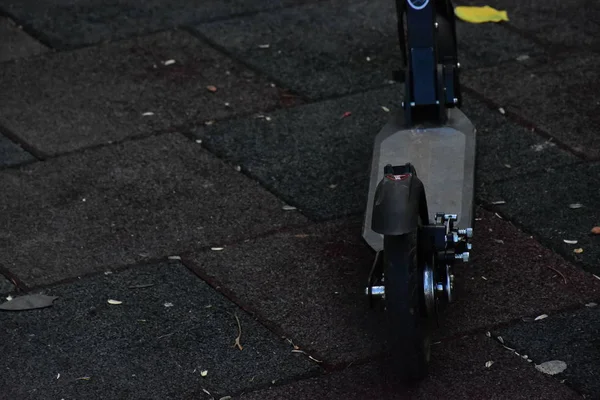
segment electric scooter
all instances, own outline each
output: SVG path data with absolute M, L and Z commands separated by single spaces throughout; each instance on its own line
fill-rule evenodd
M 409 381 L 419 380 L 427 376 L 430 360 L 432 331 L 444 307 L 456 299 L 453 269 L 457 262 L 469 262 L 474 211 L 474 177 L 476 129 L 462 111 L 454 9 L 450 0 L 396 0 L 400 46 L 404 61 L 404 98 L 401 111 L 394 115 L 375 138 L 366 211 L 363 228 L 363 238 L 376 253 L 366 292 L 371 301 L 382 300 L 387 319 L 395 371 L 401 379 Z

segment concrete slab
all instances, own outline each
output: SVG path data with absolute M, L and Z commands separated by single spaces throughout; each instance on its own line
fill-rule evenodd
M 3 62 L 15 59 L 24 58 L 47 52 L 48 48 L 36 40 L 23 31 L 22 28 L 9 19 L 4 17 L 0 17 L 0 36 L 2 40 L 0 43 L 0 62 Z
M 225 18 L 236 15 L 278 8 L 303 3 L 303 0 L 235 1 L 224 2 L 216 0 L 199 2 L 191 2 L 183 0 L 152 0 L 141 3 L 133 0 L 117 1 L 109 1 L 87 0 L 74 2 L 66 0 L 56 0 L 41 2 L 34 0 L 15 1 L 1 0 L 0 5 L 1 9 L 13 16 L 55 49 L 68 49 L 136 36 L 176 28 L 183 25 Z
M 203 246 L 220 246 L 287 226 L 305 223 L 306 219 L 294 211 L 282 211 L 283 203 L 254 182 L 218 160 L 195 143 L 181 136 L 169 134 L 75 154 L 0 172 L 0 203 L 3 209 L 0 215 L 0 226 L 9 227 L 0 231 L 0 263 L 30 287 L 165 256 Z
M 548 398 L 575 399 L 582 398 L 578 394 L 559 382 L 536 371 L 525 361 L 507 351 L 487 338 L 476 336 L 468 336 L 460 340 L 439 344 L 433 357 L 431 376 L 413 388 L 404 387 L 394 382 L 389 376 L 389 372 L 378 363 L 357 366 L 319 378 L 313 378 L 283 386 L 266 389 L 244 395 L 239 398 L 246 400 L 266 400 L 288 398 L 299 399 L 335 398 L 352 400 L 367 399 L 405 400 L 412 399 L 466 399 L 470 398 L 501 399 L 544 399 Z M 488 361 L 494 362 L 489 368 L 485 368 Z
M 507 64 L 475 71 L 466 71 L 462 76 L 463 83 L 496 103 L 508 112 L 513 113 L 527 120 L 532 127 L 542 129 L 557 140 L 589 158 L 596 159 L 600 156 L 600 143 L 597 139 L 597 126 L 600 121 L 597 110 L 600 102 L 597 92 L 600 73 L 597 66 L 600 62 L 600 55 L 584 51 L 559 60 L 549 59 L 549 62 L 533 67 L 518 63 Z
M 120 273 L 99 276 L 47 289 L 45 293 L 59 297 L 51 308 L 18 312 L 0 312 L 0 322 L 4 346 L 2 364 L 3 397 L 19 399 L 64 398 L 182 399 L 220 397 L 272 385 L 272 381 L 295 379 L 320 372 L 319 367 L 305 357 L 292 353 L 290 345 L 265 328 L 193 275 L 177 261 L 137 267 Z M 239 330 L 237 316 L 242 330 L 240 340 L 242 350 L 234 346 Z M 108 304 L 109 299 L 121 301 L 118 305 Z
M 584 307 L 578 310 L 561 313 L 549 313 L 547 318 L 536 321 L 531 321 L 495 330 L 493 335 L 502 337 L 506 344 L 521 354 L 526 354 L 537 365 L 556 360 L 566 363 L 566 369 L 552 377 L 558 382 L 564 382 L 583 394 L 585 398 L 596 398 L 600 392 L 600 384 L 597 377 L 600 372 L 600 352 L 599 348 L 600 320 L 600 310 L 591 303 L 589 307 Z
M 369 309 L 364 290 L 374 255 L 360 237 L 361 219 L 353 218 L 308 227 L 238 244 L 220 252 L 200 252 L 184 257 L 185 262 L 206 280 L 232 298 L 267 324 L 293 340 L 296 345 L 329 365 L 341 365 L 375 356 L 387 350 L 384 339 L 384 316 L 381 310 Z M 520 232 L 508 223 L 488 213 L 480 213 L 477 223 L 473 262 L 456 270 L 458 301 L 447 309 L 440 320 L 441 328 L 435 332 L 437 340 L 461 335 L 544 312 L 582 304 L 600 296 L 600 281 L 594 280 Z
M 99 46 L 76 51 L 47 55 L 4 65 L 0 85 L 4 98 L 0 106 L 0 123 L 41 152 L 53 155 L 157 132 L 177 131 L 187 124 L 195 124 L 276 107 L 280 101 L 278 89 L 272 87 L 269 82 L 229 59 L 187 33 L 174 31 Z M 206 88 L 213 84 L 218 90 L 213 93 Z
M 506 204 L 498 205 L 497 210 L 535 235 L 547 245 L 565 257 L 584 266 L 588 271 L 600 276 L 600 235 L 591 235 L 592 227 L 600 226 L 598 211 L 600 204 L 598 193 L 600 186 L 600 164 L 592 163 L 553 169 L 543 173 L 538 173 L 518 179 L 513 179 L 487 186 L 481 193 L 481 198 L 485 201 L 504 200 Z M 582 204 L 582 208 L 572 209 L 570 204 Z M 565 243 L 565 240 L 577 240 L 576 244 Z M 576 253 L 575 249 L 582 249 L 582 253 Z
M 262 13 L 251 16 L 196 25 L 195 29 L 223 48 L 301 93 L 313 99 L 318 99 L 360 91 L 381 86 L 392 77 L 392 72 L 401 67 L 401 55 L 398 43 L 395 3 L 383 0 L 372 1 L 354 0 L 326 2 Z M 536 55 L 539 51 L 533 43 L 498 26 L 486 24 L 478 25 L 459 23 L 460 62 L 464 69 L 495 65 L 500 62 L 514 59 L 523 54 Z

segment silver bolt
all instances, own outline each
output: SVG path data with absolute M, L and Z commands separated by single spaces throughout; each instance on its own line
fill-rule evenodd
M 372 287 L 371 288 L 371 295 L 383 297 L 385 293 L 385 287 L 383 286 L 374 286 Z M 368 286 L 365 290 L 365 294 L 369 295 L 369 289 Z
M 457 98 L 453 98 L 453 101 L 455 104 L 458 103 L 458 99 Z
M 438 283 L 436 286 L 436 290 L 441 292 L 444 291 L 444 285 L 442 283 Z
M 464 253 L 455 254 L 455 259 L 461 260 L 464 262 L 468 262 L 469 260 L 469 256 L 470 256 L 469 252 L 462 252 Z

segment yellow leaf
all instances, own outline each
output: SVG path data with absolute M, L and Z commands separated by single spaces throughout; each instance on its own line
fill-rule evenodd
M 579 253 L 583 253 L 583 249 L 582 248 L 578 248 L 574 250 L 574 253 L 581 254 Z
M 475 6 L 455 6 L 455 12 L 456 16 L 464 21 L 472 23 L 483 23 L 492 22 L 509 21 L 506 11 L 500 11 L 488 6 L 483 6 L 479 7 Z

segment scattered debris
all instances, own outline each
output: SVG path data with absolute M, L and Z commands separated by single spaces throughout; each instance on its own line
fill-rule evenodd
M 56 379 L 58 380 L 60 378 L 61 374 L 59 373 L 58 372 Z
M 12 298 L 4 303 L 0 304 L 0 310 L 15 311 L 23 311 L 43 308 L 52 306 L 54 301 L 59 297 L 55 296 L 49 296 L 41 294 L 31 294 L 33 295 L 28 295 Z
M 318 363 L 322 363 L 323 361 L 318 360 L 309 355 L 308 354 L 308 358 L 313 361 Z
M 523 355 L 522 358 L 524 359 L 528 359 L 528 355 Z
M 226 107 L 230 107 L 230 103 L 229 102 L 225 102 L 224 105 Z
M 202 370 L 204 371 L 200 371 L 202 372 L 200 373 L 202 377 L 206 377 L 208 375 L 208 371 L 206 370 Z
M 233 398 L 230 396 L 225 396 L 223 397 L 222 397 L 218 400 L 230 400 Z
M 225 249 L 222 247 L 211 247 L 211 250 L 216 251 L 221 251 Z
M 504 348 L 510 351 L 514 352 L 516 350 L 505 345 L 503 345 Z
M 122 301 L 111 299 L 107 300 L 108 304 L 114 305 L 118 305 L 122 304 Z
M 144 116 L 152 116 L 155 114 L 152 112 L 145 112 L 141 115 Z
M 85 376 L 84 377 L 76 378 L 76 380 L 84 380 L 88 381 L 92 378 Z
M 567 284 L 567 280 L 564 274 L 555 268 L 549 265 L 546 265 L 546 267 L 552 270 L 558 274 L 562 277 L 565 284 Z M 541 257 L 541 255 L 537 256 L 540 257 Z
M 593 302 L 591 302 L 584 305 L 587 307 L 596 307 L 597 305 L 597 303 Z
M 551 360 L 553 361 L 548 361 L 535 366 L 536 369 L 546 374 L 551 375 L 555 375 L 561 373 L 567 369 L 567 365 L 564 361 L 556 360 Z
M 169 256 L 168 259 L 171 260 L 181 260 L 181 257 L 177 255 L 173 255 L 175 256 Z
M 151 287 L 155 285 L 156 284 L 150 283 L 148 284 L 141 284 L 137 285 L 129 286 L 129 289 L 141 289 Z
M 499 205 L 506 204 L 506 201 L 502 200 L 498 200 L 500 201 L 495 201 L 490 204 L 494 205 Z
M 504 241 L 500 239 L 494 239 L 494 243 L 495 242 L 499 244 L 504 244 Z
M 531 148 L 536 152 L 540 152 L 548 148 L 556 146 L 554 145 L 556 144 L 550 141 L 546 141 L 546 142 L 539 144 L 532 145 Z
M 504 218 L 497 213 L 495 213 L 495 216 L 499 218 L 499 219 L 503 219 Z
M 504 340 L 503 339 L 501 336 L 498 336 L 497 339 L 501 344 L 504 344 Z
M 234 347 L 237 347 L 240 351 L 244 349 L 243 348 L 240 342 L 242 332 L 240 320 L 236 314 L 234 314 L 234 316 L 237 322 L 238 328 L 238 334 L 236 338 L 235 339 Z
M 205 126 L 209 126 L 214 124 L 216 122 L 213 120 L 207 120 L 209 121 L 205 121 L 204 124 Z
M 600 235 L 600 227 L 598 226 L 591 228 L 591 233 L 595 235 Z
M 381 106 L 382 110 L 386 112 L 390 112 L 390 109 L 384 106 Z
M 201 139 L 197 139 L 194 141 L 198 144 L 202 144 L 202 140 Z
M 507 114 L 506 113 L 504 109 L 504 108 L 501 107 L 497 110 L 503 115 Z
M 233 168 L 238 172 L 241 172 L 242 169 L 241 166 L 237 165 Z
M 371 57 L 368 57 L 367 55 L 366 60 L 368 62 L 372 61 L 371 60 Z
M 563 239 L 564 243 L 569 244 L 576 244 L 579 242 L 576 240 L 570 240 L 564 239 L 564 241 Z
M 174 305 L 174 304 L 170 302 L 166 302 L 162 305 L 167 308 L 175 306 Z
M 485 367 L 487 368 L 490 368 L 494 363 L 494 361 L 488 361 L 485 363 Z
M 484 280 L 486 280 L 488 279 L 484 276 L 482 276 L 480 277 Z
M 293 206 L 288 205 L 284 205 L 282 208 L 282 210 L 287 211 L 296 210 L 297 208 Z
M 592 274 L 596 279 L 600 280 L 600 277 L 594 274 Z
M 203 388 L 202 389 L 206 394 L 211 395 L 211 393 L 207 390 Z
M 270 44 L 262 44 L 258 46 L 258 47 L 262 49 L 266 49 L 270 48 Z
M 168 66 L 176 63 L 176 61 L 172 59 L 168 60 L 167 60 L 163 62 L 163 65 Z
M 351 116 L 353 114 L 349 111 L 345 112 L 344 112 L 340 119 L 343 119 Z
M 209 85 L 205 88 L 209 91 L 213 93 L 217 92 L 217 87 L 213 85 Z
M 574 209 L 578 209 L 583 207 L 583 205 L 579 203 L 574 203 L 569 205 L 569 208 Z
M 330 184 L 329 187 L 330 189 L 334 189 L 339 185 L 335 184 Z
M 583 253 L 583 248 L 576 248 L 578 249 L 574 249 L 574 253 L 579 254 Z
M 505 167 L 510 169 L 511 168 L 512 168 L 510 164 L 504 164 Z
M 530 56 L 525 54 L 523 55 L 521 55 L 516 58 L 517 61 L 524 61 L 530 58 Z
M 112 274 L 112 271 L 106 271 L 105 270 L 104 275 L 108 275 Z
M 548 315 L 547 314 L 544 314 L 540 315 L 533 320 L 535 321 L 542 320 L 548 317 Z
M 492 332 L 488 331 L 486 332 L 486 336 L 491 338 L 491 333 Z
M 13 298 L 11 295 L 9 295 L 6 297 L 6 301 L 10 301 L 14 299 Z

